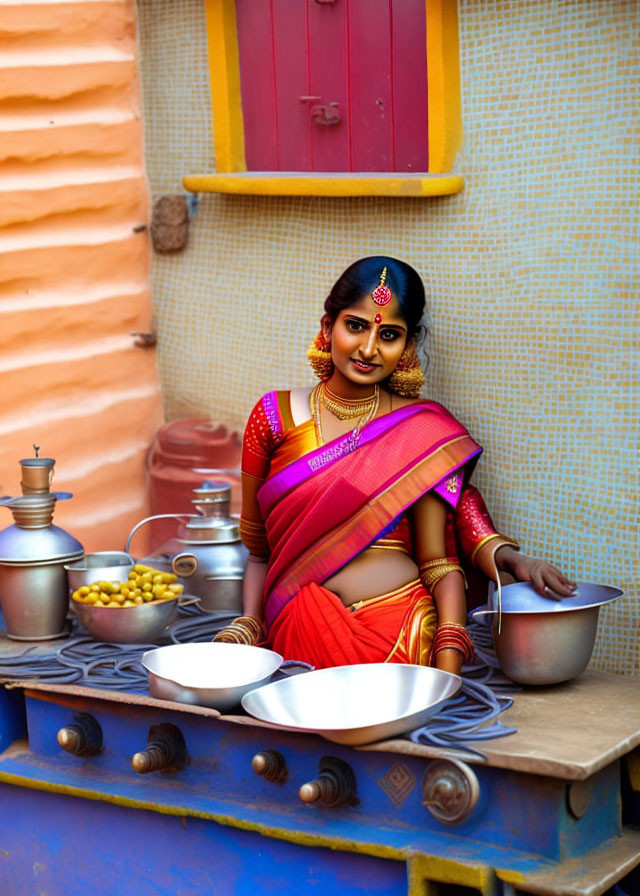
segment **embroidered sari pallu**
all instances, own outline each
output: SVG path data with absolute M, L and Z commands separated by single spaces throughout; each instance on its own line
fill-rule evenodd
M 437 403 L 419 402 L 399 409 L 368 423 L 356 437 L 352 432 L 303 455 L 267 479 L 258 492 L 258 502 L 271 552 L 265 585 L 264 616 L 273 648 L 287 658 L 308 661 L 319 667 L 351 663 L 390 661 L 426 664 L 436 621 L 432 600 L 418 581 L 387 595 L 378 595 L 350 609 L 321 584 L 376 540 L 422 495 L 433 489 L 455 508 L 469 471 L 482 450 L 459 422 Z

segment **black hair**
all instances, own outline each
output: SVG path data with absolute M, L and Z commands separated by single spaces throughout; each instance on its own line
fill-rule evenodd
M 407 338 L 410 339 L 421 331 L 421 322 L 425 307 L 425 290 L 419 274 L 406 262 L 387 256 L 369 256 L 356 261 L 346 269 L 333 286 L 324 304 L 325 311 L 333 324 L 340 312 L 374 290 L 379 285 L 382 271 L 387 268 L 386 283 L 398 299 L 403 317 L 407 326 Z

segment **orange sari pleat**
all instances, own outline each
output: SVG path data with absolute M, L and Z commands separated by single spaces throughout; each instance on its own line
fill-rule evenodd
M 436 614 L 431 599 L 420 583 L 412 583 L 393 593 L 364 602 L 354 609 L 345 607 L 337 596 L 322 586 L 312 583 L 303 587 L 283 609 L 271 627 L 269 639 L 273 649 L 285 657 L 305 662 L 318 668 L 365 663 L 383 662 L 428 664 L 431 645 L 436 625 Z

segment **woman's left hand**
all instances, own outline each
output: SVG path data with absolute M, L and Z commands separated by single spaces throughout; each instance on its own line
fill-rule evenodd
M 531 582 L 536 591 L 542 595 L 548 597 L 550 591 L 562 597 L 572 596 L 577 586 L 548 561 L 529 557 L 506 546 L 497 552 L 496 560 L 499 568 L 511 573 L 517 581 Z

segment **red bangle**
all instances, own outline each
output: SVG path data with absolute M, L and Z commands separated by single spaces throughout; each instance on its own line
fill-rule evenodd
M 445 649 L 451 649 L 455 650 L 462 655 L 463 663 L 468 663 L 474 658 L 474 648 L 470 637 L 465 627 L 456 623 L 443 623 L 438 626 L 433 640 L 431 652 L 431 657 L 435 658 L 439 652 Z

